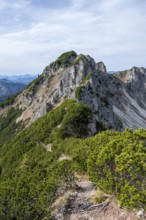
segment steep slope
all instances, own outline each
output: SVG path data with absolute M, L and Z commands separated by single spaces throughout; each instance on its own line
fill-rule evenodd
M 77 189 L 77 195 L 72 199 L 73 204 L 69 202 L 70 197 L 61 203 L 61 210 L 64 210 L 62 220 L 66 216 L 75 215 L 73 216 L 81 215 L 82 208 L 86 212 L 89 208 L 88 216 L 94 216 L 97 209 L 91 208 L 94 203 L 90 200 L 90 196 L 95 196 L 95 202 L 96 206 L 102 201 L 107 203 L 107 197 L 99 197 L 96 191 L 98 187 L 109 194 L 114 194 L 117 198 L 122 206 L 139 209 L 142 207 L 145 208 L 145 173 L 146 169 L 145 164 L 145 149 L 146 131 L 141 129 L 137 131 L 128 130 L 124 132 L 106 131 L 89 138 L 84 138 L 88 133 L 88 124 L 92 118 L 92 114 L 89 108 L 84 105 L 73 100 L 66 100 L 62 105 L 46 114 L 35 122 L 28 128 L 18 134 L 15 133 L 8 142 L 6 136 L 0 149 L 0 219 L 30 220 L 59 219 L 53 211 L 53 204 L 63 195 L 71 191 L 71 196 Z M 82 182 L 78 183 L 77 179 L 77 174 L 83 175 L 88 174 L 96 187 L 91 189 L 91 195 L 87 194 L 86 187 L 84 194 L 81 190 L 82 186 Z M 0 140 L 3 132 L 4 131 L 0 132 Z M 9 130 L 14 131 L 14 126 Z M 122 211 L 118 207 L 118 213 Z M 136 211 L 133 212 L 135 217 Z M 94 185 L 90 183 L 89 186 Z M 108 204 L 111 202 L 109 199 Z
M 78 55 L 73 51 L 62 54 L 59 58 L 44 69 L 43 73 L 26 88 L 16 99 L 13 106 L 19 105 L 19 106 L 23 111 L 22 115 L 18 118 L 17 122 L 23 121 L 27 127 L 34 121 L 64 101 L 64 99 L 69 98 L 75 99 L 86 104 L 92 111 L 94 116 L 91 125 L 91 135 L 105 128 L 118 130 L 121 131 L 127 128 L 136 129 L 140 127 L 146 128 L 146 99 L 145 94 L 146 90 L 145 85 L 145 74 L 146 72 L 144 68 L 133 68 L 130 70 L 111 75 L 106 72 L 106 68 L 103 62 L 96 63 L 90 56 Z M 1 115 L 3 111 L 0 111 Z
M 48 66 L 38 78 L 34 81 L 13 100 L 13 104 L 8 103 L 8 106 L 1 108 L 0 115 L 0 219 L 17 220 L 39 220 L 59 219 L 58 215 L 61 211 L 61 219 L 66 219 L 82 217 L 82 211 L 87 212 L 90 219 L 97 216 L 96 210 L 100 212 L 99 218 L 103 216 L 106 211 L 106 204 L 113 208 L 115 213 L 123 215 L 123 211 L 117 206 L 113 206 L 110 195 L 116 195 L 116 202 L 122 206 L 130 208 L 136 208 L 131 215 L 135 217 L 137 209 L 146 208 L 145 189 L 145 174 L 146 170 L 145 161 L 145 157 L 146 131 L 142 129 L 135 130 L 127 129 L 123 132 L 113 131 L 102 131 L 106 128 L 122 130 L 126 127 L 140 127 L 146 119 L 141 117 L 141 121 L 136 122 L 134 117 L 130 114 L 126 107 L 128 106 L 135 114 L 134 116 L 140 117 L 140 105 L 130 90 L 128 90 L 128 83 L 121 79 L 117 74 L 111 75 L 107 74 L 105 65 L 102 62 L 96 63 L 90 56 L 78 55 L 73 51 L 61 55 L 55 62 Z M 55 213 L 54 206 L 59 200 L 63 202 Z M 91 181 L 79 181 L 79 176 L 87 176 Z M 62 200 L 60 200 L 66 194 L 72 195 Z M 98 192 L 99 189 L 105 192 L 100 196 Z M 120 110 L 125 116 L 122 119 Z M 94 202 L 90 200 L 94 195 Z M 105 194 L 109 195 L 108 201 Z M 90 136 L 95 133 L 99 133 L 94 136 Z M 101 207 L 99 210 L 94 207 Z M 125 117 L 129 117 L 126 121 Z M 107 215 L 107 219 L 111 217 Z M 127 219 L 127 215 L 123 219 Z M 135 83 L 132 88 L 134 89 Z
M 136 129 L 139 127 L 144 127 L 145 129 L 146 109 L 146 69 L 144 68 L 140 68 L 134 67 L 129 70 L 119 72 L 114 74 L 114 76 L 124 83 L 124 96 L 125 96 L 123 101 L 121 101 L 122 109 L 119 109 L 115 108 L 115 113 L 120 115 L 119 116 L 120 120 L 124 123 L 125 127 L 132 127 L 130 128 Z

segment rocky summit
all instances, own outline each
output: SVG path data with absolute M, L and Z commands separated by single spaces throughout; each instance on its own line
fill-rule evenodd
M 71 51 L 61 55 L 57 60 L 45 68 L 42 74 L 27 87 L 15 100 L 14 105 L 18 105 L 23 111 L 21 116 L 17 120 L 17 122 L 24 121 L 27 126 L 50 110 L 61 104 L 67 98 L 75 99 L 86 104 L 93 112 L 93 119 L 89 124 L 91 135 L 104 128 L 106 128 L 121 131 L 127 128 L 137 129 L 138 127 L 146 128 L 146 95 L 145 97 L 146 89 L 145 87 L 146 83 L 146 69 L 134 67 L 129 70 L 119 72 L 112 74 L 108 74 L 104 63 L 100 62 L 96 63 L 95 60 L 88 55 L 77 55 L 75 51 Z
M 77 55 L 74 51 L 70 51 L 61 55 L 57 60 L 45 68 L 42 74 L 32 82 L 18 95 L 3 103 L 0 108 L 0 219 L 17 220 L 32 220 L 36 219 L 45 220 L 64 220 L 99 219 L 132 220 L 137 218 L 145 219 L 146 202 L 145 195 L 146 170 L 145 161 L 145 157 L 146 129 L 141 129 L 146 127 L 146 117 L 145 110 L 146 106 L 145 95 L 146 71 L 144 68 L 138 68 L 134 67 L 129 70 L 112 74 L 108 74 L 104 63 L 100 62 L 96 63 L 89 55 Z M 130 211 L 123 209 L 127 207 Z

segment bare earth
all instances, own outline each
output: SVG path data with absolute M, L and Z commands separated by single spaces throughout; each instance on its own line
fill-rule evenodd
M 62 202 L 63 200 L 60 200 L 60 204 L 58 204 L 58 209 L 56 214 L 55 215 L 55 219 L 58 220 L 138 220 L 137 215 L 136 216 L 137 211 L 133 210 L 129 212 L 124 209 L 121 209 L 116 199 L 112 197 L 106 198 L 105 201 L 101 202 L 99 206 L 97 205 L 99 204 L 94 204 L 91 202 L 91 198 L 93 197 L 96 192 L 94 188 L 94 184 L 87 179 L 89 178 L 82 176 L 78 176 L 77 184 L 78 188 L 75 192 L 67 192 L 65 196 L 64 195 L 64 202 Z M 142 220 L 146 219 L 146 217 L 140 219 L 142 219 Z

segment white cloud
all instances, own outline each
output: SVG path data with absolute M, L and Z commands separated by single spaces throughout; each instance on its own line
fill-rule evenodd
M 18 0 L 20 1 L 16 0 L 0 0 L 0 11 L 8 9 L 10 10 L 11 9 L 25 9 L 23 8 L 28 6 L 28 2 L 24 0 Z
M 145 39 L 146 29 L 145 25 L 146 21 L 146 16 L 142 13 L 146 5 L 141 0 L 137 4 L 135 0 L 102 0 L 98 1 L 92 0 L 90 2 L 86 0 L 72 0 L 72 4 L 68 7 L 56 8 L 35 8 L 26 1 L 21 0 L 18 5 L 16 0 L 11 6 L 13 13 L 17 12 L 14 16 L 18 17 L 18 24 L 12 22 L 11 26 L 15 26 L 14 30 L 7 28 L 0 35 L 0 55 L 2 58 L 0 61 L 0 69 L 7 73 L 10 71 L 13 73 L 17 70 L 17 73 L 41 72 L 45 66 L 63 52 L 69 50 L 75 50 L 79 53 L 89 54 L 98 61 L 101 60 L 108 64 L 108 69 L 125 69 L 135 65 L 146 66 L 144 58 L 146 54 L 146 44 Z M 4 1 L 0 0 L 1 4 L 3 1 L 3 8 L 9 7 L 8 4 L 4 6 Z M 18 16 L 22 10 L 22 18 Z M 24 21 L 25 18 L 25 25 L 21 25 Z M 0 10 L 2 10 L 1 5 Z

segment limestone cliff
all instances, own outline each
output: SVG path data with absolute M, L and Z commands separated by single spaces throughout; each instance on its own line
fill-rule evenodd
M 94 116 L 93 119 L 89 125 L 92 134 L 105 128 L 119 130 L 124 130 L 126 127 L 136 129 L 140 127 L 146 128 L 146 95 L 145 97 L 146 89 L 145 87 L 146 83 L 146 69 L 134 67 L 130 70 L 116 73 L 112 75 L 107 73 L 106 68 L 103 62 L 96 63 L 89 55 L 77 55 L 74 51 L 70 51 L 61 55 L 57 60 L 45 68 L 42 74 L 32 83 L 17 97 L 14 106 L 19 105 L 19 108 L 23 108 L 23 113 L 17 120 L 17 122 L 23 120 L 27 126 L 50 110 L 56 107 L 67 98 L 77 99 L 77 100 L 86 104 L 92 111 Z

